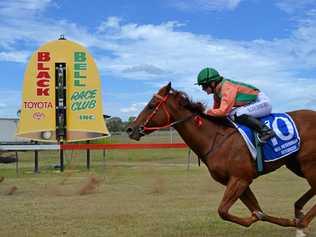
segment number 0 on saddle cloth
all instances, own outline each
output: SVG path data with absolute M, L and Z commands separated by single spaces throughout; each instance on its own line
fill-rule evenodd
M 277 160 L 285 157 L 296 152 L 300 149 L 300 138 L 295 123 L 289 115 L 285 113 L 272 113 L 274 114 L 260 118 L 261 122 L 265 124 L 269 127 L 273 129 L 276 134 L 276 136 L 270 139 L 267 143 L 263 145 L 262 154 L 263 152 L 263 158 L 265 162 L 269 162 Z M 243 125 L 239 124 L 234 124 L 241 134 L 245 141 L 253 158 L 256 159 L 257 155 L 255 144 L 254 146 L 255 139 L 253 131 L 249 128 Z

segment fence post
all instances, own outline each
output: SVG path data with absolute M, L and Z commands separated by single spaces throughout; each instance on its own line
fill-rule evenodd
M 62 148 L 62 146 L 60 148 L 59 154 L 60 156 L 60 171 L 63 172 L 64 170 L 64 152 Z M 62 140 L 60 143 L 61 146 L 63 143 Z
M 16 155 L 16 175 L 19 176 L 19 158 L 17 150 L 15 153 Z
M 90 167 L 90 149 L 88 149 L 86 150 L 87 154 L 86 152 L 87 155 L 86 166 L 89 171 Z M 86 143 L 87 144 L 91 143 L 90 142 L 89 139 Z
M 38 150 L 34 150 L 34 171 L 35 173 L 39 173 L 39 168 L 38 153 L 39 151 Z M 36 144 L 38 144 L 37 140 L 35 143 Z
M 189 149 L 188 151 L 188 155 L 187 168 L 187 172 L 190 168 L 191 158 L 191 149 Z

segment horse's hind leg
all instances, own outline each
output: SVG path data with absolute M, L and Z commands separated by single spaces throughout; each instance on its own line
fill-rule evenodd
M 303 218 L 298 221 L 297 226 L 297 237 L 302 237 L 306 236 L 304 232 L 304 230 L 310 223 L 316 215 L 316 205 L 314 205 L 306 214 Z
M 311 189 L 302 196 L 297 202 L 300 204 L 304 204 L 302 206 L 307 203 L 307 201 L 313 197 L 315 195 L 316 191 L 316 176 L 313 171 L 311 176 L 306 172 L 305 176 L 311 186 Z M 308 212 L 299 219 L 297 226 L 299 228 L 306 228 L 316 215 L 316 205 L 314 205 Z
M 297 203 L 298 204 L 296 212 L 299 216 L 302 212 L 298 209 L 302 209 L 305 204 L 316 194 L 316 178 L 315 167 L 316 169 L 315 163 L 311 162 L 314 160 L 306 160 L 306 159 L 301 162 L 301 169 L 304 175 L 304 176 L 312 188 L 308 191 L 295 203 L 295 208 Z M 308 226 L 313 219 L 316 215 L 316 205 L 314 205 L 306 214 L 301 216 L 297 221 L 297 236 L 305 236 L 304 232 L 303 230 L 308 227 Z M 311 159 L 315 158 L 313 156 L 309 156 L 312 157 L 309 159 Z
M 314 193 L 312 189 L 311 189 L 306 192 L 296 201 L 294 205 L 295 211 L 295 217 L 296 219 L 300 219 L 304 217 L 302 210 L 304 206 L 314 195 Z

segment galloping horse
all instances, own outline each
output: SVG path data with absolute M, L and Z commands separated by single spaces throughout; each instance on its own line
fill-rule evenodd
M 304 215 L 302 211 L 305 204 L 315 195 L 316 189 L 316 112 L 309 110 L 301 110 L 288 113 L 295 122 L 300 133 L 301 143 L 301 148 L 299 152 L 283 159 L 264 164 L 264 174 L 274 171 L 284 165 L 297 175 L 306 179 L 310 185 L 310 189 L 301 196 L 294 204 L 295 214 L 295 218 L 291 219 L 275 217 L 269 215 L 263 212 L 255 196 L 249 186 L 255 178 L 259 176 L 256 170 L 254 162 L 239 132 L 224 119 L 210 117 L 204 114 L 205 108 L 201 103 L 192 102 L 184 92 L 173 90 L 170 83 L 158 91 L 135 120 L 127 129 L 127 133 L 131 139 L 138 140 L 145 135 L 162 128 L 174 127 L 188 146 L 189 146 L 207 167 L 212 177 L 221 184 L 226 185 L 226 189 L 218 209 L 218 213 L 222 219 L 236 223 L 247 227 L 260 220 L 287 227 L 297 227 L 297 236 L 305 236 L 303 229 L 307 227 L 316 214 L 316 204 Z M 251 212 L 251 216 L 247 218 L 242 218 L 229 213 L 230 208 L 239 198 Z

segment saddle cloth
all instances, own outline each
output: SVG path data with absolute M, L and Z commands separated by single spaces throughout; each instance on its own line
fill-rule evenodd
M 262 152 L 263 158 L 265 162 L 269 162 L 278 160 L 296 152 L 300 149 L 300 138 L 295 123 L 289 115 L 285 113 L 273 113 L 269 115 L 261 118 L 260 117 L 261 122 L 274 130 L 277 135 L 266 142 L 262 147 Z M 249 128 L 244 125 L 240 124 L 233 123 L 240 133 L 244 139 L 251 154 L 254 160 L 257 156 L 257 152 L 255 144 L 255 139 L 253 131 Z

